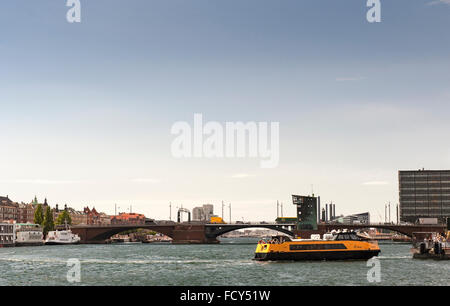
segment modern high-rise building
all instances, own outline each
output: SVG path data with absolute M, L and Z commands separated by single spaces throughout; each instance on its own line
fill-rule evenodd
M 192 211 L 193 217 L 192 215 L 192 220 L 195 221 L 202 221 L 204 220 L 204 216 L 203 209 L 202 207 L 194 207 Z
M 214 206 L 211 204 L 204 204 L 203 206 L 199 207 L 195 207 L 193 210 L 193 220 L 196 221 L 209 221 L 214 214 L 213 209 L 214 211 Z
M 318 226 L 317 225 L 317 197 L 310 196 L 306 196 L 292 195 L 293 204 L 297 206 L 297 230 L 317 230 Z
M 445 222 L 445 218 L 450 217 L 450 170 L 418 170 L 414 171 L 399 171 L 399 177 L 400 221 L 416 223 L 419 218 L 438 218 L 441 222 Z

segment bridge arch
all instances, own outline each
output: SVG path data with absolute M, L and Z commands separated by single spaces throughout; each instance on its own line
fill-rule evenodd
M 318 229 L 324 232 L 328 232 L 334 229 L 336 230 L 340 230 L 344 229 L 353 230 L 367 228 L 373 228 L 386 229 L 392 231 L 411 237 L 414 232 L 442 232 L 446 226 L 442 225 L 410 225 L 404 226 L 406 225 L 384 224 L 353 224 L 349 225 L 341 224 L 321 224 Z
M 76 226 L 71 228 L 72 232 L 79 235 L 83 243 L 84 242 L 95 242 L 100 243 L 105 241 L 114 235 L 125 231 L 137 229 L 146 229 L 154 231 L 165 235 L 173 239 L 173 228 L 155 225 L 129 225 L 127 226 L 112 226 L 106 227 L 106 226 L 76 227 Z
M 394 226 L 384 225 L 372 225 L 368 224 L 350 225 L 337 224 L 335 225 L 325 225 L 325 232 L 329 232 L 333 230 L 344 230 L 342 229 L 353 230 L 366 229 L 370 228 L 385 229 L 402 234 L 407 236 L 411 236 L 412 234 L 410 231 L 401 229 Z
M 289 236 L 294 237 L 294 231 L 285 228 L 289 226 L 283 225 L 256 224 L 248 225 L 241 225 L 237 224 L 235 225 L 213 225 L 215 226 L 210 225 L 206 226 L 205 234 L 209 238 L 216 238 L 224 234 L 237 230 L 242 229 L 259 228 L 263 228 L 272 230 L 280 232 L 288 235 Z

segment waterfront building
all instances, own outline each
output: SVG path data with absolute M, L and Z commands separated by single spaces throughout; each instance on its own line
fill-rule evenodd
M 19 206 L 19 211 L 17 223 L 32 223 L 34 222 L 34 218 L 35 208 L 30 202 L 30 204 L 20 203 Z
M 192 220 L 195 221 L 210 221 L 211 217 L 215 216 L 214 215 L 214 206 L 211 204 L 205 204 L 200 207 L 194 207 L 193 210 L 193 216 Z
M 15 242 L 17 246 L 22 246 L 43 245 L 43 230 L 41 226 L 37 224 L 29 223 L 17 223 L 13 226 L 15 226 Z
M 111 224 L 111 220 L 110 216 L 102 212 L 97 212 L 94 206 L 92 210 L 88 207 L 84 207 L 83 211 L 78 211 L 73 208 L 69 207 L 65 204 L 64 208 L 69 214 L 71 218 L 72 225 L 107 225 Z M 61 209 L 60 211 L 57 204 L 54 210 L 54 220 L 56 220 L 58 216 L 62 211 Z
M 47 199 L 45 199 L 44 203 L 39 203 L 36 196 L 35 196 L 29 204 L 23 203 L 19 204 L 19 209 L 18 217 L 16 220 L 17 223 L 34 223 L 34 215 L 38 205 L 41 205 L 44 213 L 49 205 L 48 206 Z
M 15 242 L 15 228 L 13 223 L 7 223 L 3 222 L 5 223 L 0 223 L 0 247 L 3 247 L 14 246 Z
M 445 222 L 446 218 L 450 217 L 450 170 L 422 170 L 413 171 L 399 171 L 399 209 L 400 221 L 413 223 L 417 222 L 419 218 L 438 218 L 440 222 Z
M 68 211 L 72 221 L 72 225 L 83 225 L 87 224 L 87 215 L 82 211 L 78 211 L 70 207 L 68 207 L 67 210 Z
M 44 203 L 39 203 L 36 197 L 29 204 L 13 202 L 8 196 L 4 197 L 0 197 L 0 220 L 11 220 L 15 221 L 19 223 L 34 223 L 34 217 L 35 211 L 38 205 L 42 205 L 43 211 L 45 212 L 47 205 L 48 207 L 47 199 L 45 199 Z
M 49 205 L 46 198 L 43 203 L 39 203 L 36 195 L 29 204 L 13 202 L 8 196 L 0 196 L 0 221 L 14 221 L 21 224 L 30 223 L 34 223 L 34 216 L 38 205 L 41 205 L 44 213 Z M 65 203 L 64 210 L 67 210 L 72 220 L 72 225 L 79 225 L 84 224 L 95 225 L 102 224 L 106 225 L 111 224 L 111 217 L 103 212 L 98 212 L 95 208 L 89 209 L 89 207 L 84 207 L 83 211 L 78 211 L 69 207 Z M 59 215 L 62 211 L 57 203 L 54 208 L 51 209 L 53 215 L 53 219 L 56 220 Z
M 119 215 L 112 216 L 110 217 L 112 226 L 113 225 L 128 224 L 145 224 L 145 220 L 146 220 L 145 216 L 143 214 L 133 213 L 119 213 Z
M 333 221 L 333 222 L 345 224 L 370 224 L 370 216 L 369 212 L 364 212 L 366 213 L 355 214 L 346 216 L 342 216 L 336 217 Z
M 195 221 L 202 221 L 204 219 L 203 215 L 203 211 L 202 207 L 194 207 L 192 211 L 192 220 Z
M 94 206 L 91 211 L 88 206 L 83 209 L 84 214 L 86 214 L 87 218 L 87 224 L 90 225 L 97 225 L 101 224 L 100 215 L 95 208 Z
M 318 209 L 318 197 L 308 196 L 292 195 L 293 204 L 296 205 L 297 211 L 297 230 L 317 230 L 318 226 L 317 224 L 318 218 L 317 219 Z
M 108 215 L 102 212 L 99 214 L 100 220 L 100 224 L 105 225 L 110 225 L 111 223 L 111 216 Z
M 45 212 L 47 208 L 48 205 L 49 207 L 49 205 L 46 198 L 44 199 L 44 203 L 39 203 L 39 200 L 38 202 L 36 195 L 35 197 L 30 204 L 36 209 L 36 208 L 38 205 L 42 205 L 43 211 Z
M 4 197 L 0 197 L 0 221 L 11 220 L 17 221 L 19 217 L 19 204 L 10 200 L 8 196 Z
M 204 217 L 205 215 L 205 220 L 208 221 L 214 216 L 214 206 L 211 204 L 205 204 L 201 207 L 203 207 Z

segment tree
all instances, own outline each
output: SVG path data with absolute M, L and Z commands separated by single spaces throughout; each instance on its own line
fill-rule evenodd
M 42 206 L 41 204 L 38 204 L 36 210 L 35 209 L 34 219 L 34 223 L 42 226 L 44 221 L 44 216 Z
M 47 207 L 44 218 L 43 225 L 43 231 L 45 236 L 49 231 L 53 231 L 54 230 L 54 226 L 53 215 L 51 210 L 49 206 L 47 206 Z
M 59 225 L 65 225 L 67 222 L 67 225 L 71 225 L 72 224 L 72 220 L 70 214 L 66 211 L 68 210 L 64 210 L 63 212 L 59 214 L 56 220 L 56 224 Z

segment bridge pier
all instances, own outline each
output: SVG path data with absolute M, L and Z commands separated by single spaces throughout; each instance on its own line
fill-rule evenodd
M 173 230 L 172 237 L 173 241 L 171 242 L 174 244 L 201 244 L 218 243 L 219 241 L 213 237 L 213 239 L 209 238 L 205 235 L 205 225 L 176 225 Z

